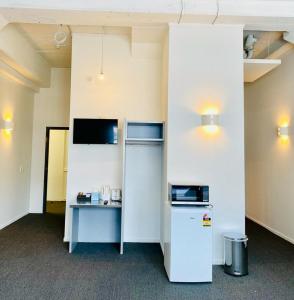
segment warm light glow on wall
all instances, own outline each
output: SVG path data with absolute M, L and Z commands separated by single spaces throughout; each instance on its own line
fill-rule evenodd
M 219 114 L 219 110 L 215 107 L 207 107 L 209 108 L 205 108 L 203 111 L 203 114 L 214 114 L 218 115 Z

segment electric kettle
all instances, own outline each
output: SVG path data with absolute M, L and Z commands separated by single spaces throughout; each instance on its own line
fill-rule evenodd
M 117 188 L 115 188 L 111 190 L 111 200 L 116 201 L 120 201 L 121 199 L 121 190 Z
M 101 191 L 101 199 L 104 201 L 110 201 L 111 195 L 111 191 L 110 186 L 106 185 L 104 186 L 102 186 Z

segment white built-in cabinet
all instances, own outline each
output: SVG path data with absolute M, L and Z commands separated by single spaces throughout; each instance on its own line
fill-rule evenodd
M 155 242 L 159 243 L 162 235 L 161 224 L 163 180 L 163 162 L 164 122 L 149 122 L 125 121 L 124 125 L 122 141 L 123 146 L 122 157 L 122 205 L 85 204 L 79 204 L 75 203 L 71 204 L 72 212 L 72 225 L 69 252 L 73 251 L 78 242 L 120 242 L 120 253 L 123 254 L 123 248 L 124 242 L 142 242 L 144 243 Z
M 162 194 L 163 162 L 164 122 L 150 122 L 126 121 L 124 122 L 123 139 L 123 159 L 122 157 L 123 167 L 122 205 L 121 228 L 121 245 L 120 252 L 123 253 L 123 242 L 160 242 L 160 222 Z

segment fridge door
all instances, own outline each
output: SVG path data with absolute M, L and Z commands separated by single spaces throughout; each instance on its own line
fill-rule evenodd
M 171 233 L 170 266 L 170 272 L 169 276 L 170 281 L 179 282 L 212 282 L 212 213 L 209 208 L 197 207 L 172 207 L 171 212 Z

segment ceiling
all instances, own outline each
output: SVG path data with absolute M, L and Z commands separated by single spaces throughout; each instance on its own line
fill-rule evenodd
M 227 0 L 218 0 L 218 6 L 215 0 L 186 0 L 182 1 L 178 0 L 159 0 L 155 1 L 145 0 L 127 0 L 123 1 L 113 0 L 86 1 L 76 0 L 66 1 L 54 0 L 47 1 L 41 0 L 0 0 L 0 14 L 3 20 L 9 23 L 63 24 L 73 25 L 106 26 L 127 26 L 153 24 L 166 24 L 178 22 L 180 15 L 183 23 L 191 23 L 210 24 L 214 22 L 217 24 L 244 24 L 246 29 L 255 30 L 288 31 L 294 31 L 294 0 L 241 0 L 237 1 Z
M 166 29 L 163 27 L 154 27 L 134 26 L 132 30 L 130 27 L 108 27 L 94 26 L 62 26 L 61 29 L 67 33 L 68 37 L 64 47 L 56 48 L 54 40 L 54 35 L 60 26 L 49 24 L 31 24 L 21 23 L 15 25 L 25 36 L 31 43 L 36 50 L 38 52 L 47 60 L 52 67 L 63 68 L 67 68 L 71 66 L 71 32 L 97 33 L 101 33 L 102 31 L 107 34 L 117 34 L 132 35 L 133 42 L 157 42 L 162 39 L 163 33 Z M 274 31 L 247 31 L 244 31 L 244 39 L 250 34 L 254 34 L 257 39 L 254 50 L 254 58 L 265 58 L 282 46 L 286 43 L 283 39 L 283 35 L 282 32 Z
M 32 45 L 49 63 L 52 67 L 61 68 L 66 68 L 71 67 L 71 33 L 84 33 L 95 34 L 99 33 L 121 35 L 128 35 L 131 39 L 132 43 L 158 43 L 162 41 L 167 28 L 166 26 L 134 26 L 130 27 L 116 26 L 67 26 L 65 25 L 61 26 L 49 24 L 40 24 L 20 23 L 15 25 L 20 32 L 29 40 Z M 54 40 L 54 35 L 60 28 L 67 33 L 68 37 L 65 46 L 58 48 L 57 49 Z
M 71 66 L 71 32 L 69 26 L 64 26 L 60 27 L 67 33 L 67 39 L 64 46 L 60 47 L 59 49 L 55 47 L 54 36 L 55 32 L 60 28 L 56 25 L 38 24 L 25 24 L 23 23 L 15 25 L 25 36 L 31 43 L 36 50 L 38 52 L 47 60 L 52 67 L 62 68 L 66 68 Z

